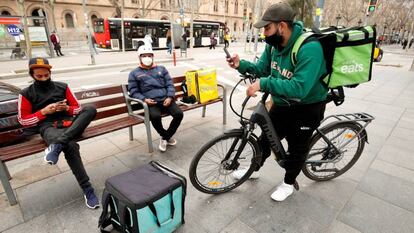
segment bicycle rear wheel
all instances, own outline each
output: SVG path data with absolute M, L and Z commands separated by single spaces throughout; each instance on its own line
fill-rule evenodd
M 348 122 L 346 123 L 341 123 L 335 124 L 327 128 L 320 130 L 339 151 L 339 153 L 334 149 L 332 145 L 329 145 L 320 133 L 315 134 L 310 143 L 310 148 L 311 148 L 304 166 L 302 169 L 304 175 L 313 180 L 318 181 L 326 181 L 337 177 L 343 174 L 353 166 L 359 158 L 364 148 L 366 139 L 366 133 L 363 129 L 361 133 L 361 127 L 357 124 Z
M 233 131 L 235 132 L 226 133 L 213 139 L 204 145 L 197 153 L 194 157 L 191 163 L 189 172 L 190 180 L 194 187 L 199 191 L 210 194 L 218 194 L 227 192 L 241 185 L 244 181 L 248 179 L 255 169 L 257 164 L 255 162 L 260 154 L 258 144 L 256 140 L 253 136 L 247 139 L 247 142 L 244 148 L 240 148 L 243 136 L 243 132 L 239 131 Z M 241 179 L 237 180 L 232 177 L 232 173 L 238 169 L 247 169 L 246 173 Z M 238 160 L 233 163 L 234 157 L 238 150 L 242 150 Z M 233 144 L 235 145 L 233 150 L 230 151 Z

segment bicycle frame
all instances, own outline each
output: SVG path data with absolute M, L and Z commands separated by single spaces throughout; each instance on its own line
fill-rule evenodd
M 242 126 L 240 130 L 243 130 L 243 135 L 241 143 L 233 160 L 226 167 L 229 169 L 237 169 L 238 165 L 237 159 L 238 159 L 247 142 L 247 139 L 253 134 L 255 138 L 259 138 L 253 133 L 256 124 L 261 128 L 268 140 L 271 149 L 275 155 L 277 163 L 283 168 L 287 154 L 281 142 L 280 138 L 277 134 L 269 115 L 268 111 L 265 106 L 265 103 L 270 93 L 264 93 L 261 99 L 256 106 L 250 118 L 247 119 L 242 116 L 246 104 L 250 97 L 246 97 L 242 105 L 242 110 L 240 115 L 236 113 L 234 109 L 231 110 L 237 115 L 241 117 L 240 122 Z M 342 151 L 334 145 L 334 144 L 322 131 L 323 127 L 328 127 L 334 124 L 349 122 L 351 122 L 360 127 L 359 132 L 352 137 L 349 141 L 345 143 L 342 147 L 346 146 L 360 134 L 364 134 L 364 138 L 367 142 L 367 134 L 365 128 L 376 118 L 366 113 L 355 113 L 351 114 L 341 114 L 328 116 L 322 120 L 321 124 L 328 121 L 329 119 L 333 119 L 334 121 L 327 125 L 317 129 L 312 137 L 319 133 L 323 139 L 335 152 L 338 156 Z M 229 162 L 228 160 L 240 140 L 236 139 L 233 143 L 222 162 L 226 161 Z M 304 163 L 318 163 L 329 162 L 329 160 L 323 161 L 307 161 Z M 249 76 L 244 76 L 249 79 L 251 83 L 253 79 Z M 363 126 L 358 122 L 364 122 Z M 236 87 L 240 82 L 233 89 L 232 94 Z M 230 106 L 231 104 L 231 98 L 230 100 Z

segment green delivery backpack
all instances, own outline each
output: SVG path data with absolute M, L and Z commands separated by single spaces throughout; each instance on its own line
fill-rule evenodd
M 305 31 L 297 40 L 294 45 L 291 54 L 291 60 L 294 67 L 297 63 L 297 54 L 301 46 L 308 41 L 317 40 L 321 43 L 326 61 L 327 73 L 325 76 L 321 77 L 321 81 L 326 84 L 328 88 L 349 87 L 354 87 L 361 83 L 367 82 L 371 80 L 374 53 L 376 36 L 376 31 L 375 27 L 369 26 L 363 27 L 356 27 L 341 29 L 334 27 L 323 29 L 314 29 Z

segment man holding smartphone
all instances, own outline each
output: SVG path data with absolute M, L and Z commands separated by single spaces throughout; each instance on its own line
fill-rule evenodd
M 159 150 L 165 152 L 167 148 L 167 145 L 176 145 L 177 141 L 173 137 L 179 126 L 183 118 L 183 112 L 177 105 L 174 100 L 175 90 L 173 82 L 167 70 L 164 66 L 158 66 L 153 62 L 154 54 L 152 48 L 144 45 L 138 48 L 139 67 L 130 72 L 128 80 L 128 88 L 130 96 L 144 102 L 148 105 L 150 114 L 150 119 L 153 126 L 161 137 L 160 139 Z M 162 122 L 161 115 L 162 112 L 168 112 L 173 118 L 168 128 L 169 129 L 164 129 Z
M 34 83 L 20 92 L 18 103 L 18 119 L 21 125 L 27 127 L 37 126 L 43 139 L 47 142 L 48 147 L 45 151 L 44 159 L 48 164 L 55 165 L 58 161 L 60 153 L 63 151 L 68 164 L 71 169 L 84 193 L 85 202 L 88 207 L 94 209 L 99 207 L 99 201 L 90 182 L 81 159 L 79 150 L 79 146 L 75 141 L 83 132 L 96 115 L 96 108 L 88 106 L 82 109 L 79 103 L 67 84 L 60 82 L 51 81 L 51 66 L 46 58 L 37 57 L 29 60 L 29 74 L 34 79 Z
M 249 86 L 246 92 L 247 96 L 254 96 L 257 91 L 267 92 L 271 94 L 273 104 L 269 113 L 276 131 L 280 138 L 285 138 L 288 143 L 288 155 L 284 168 L 286 172 L 284 180 L 270 196 L 274 201 L 282 201 L 292 194 L 296 178 L 300 173 L 306 159 L 312 134 L 319 125 L 324 116 L 326 98 L 328 90 L 319 79 L 327 72 L 322 47 L 317 40 L 306 41 L 298 51 L 296 66 L 291 60 L 292 47 L 303 32 L 303 23 L 299 21 L 294 21 L 295 14 L 292 8 L 286 3 L 276 3 L 267 9 L 260 20 L 253 25 L 257 28 L 264 28 L 265 40 L 267 44 L 259 60 L 255 63 L 239 59 L 237 55 L 227 59 L 229 66 L 236 69 L 242 74 L 246 73 L 255 74 L 262 78 Z M 262 165 L 271 152 L 266 136 L 262 133 L 259 140 L 262 151 Z M 237 170 L 233 174 L 236 179 L 240 179 L 247 171 L 243 170 Z M 250 178 L 257 178 L 259 173 L 255 172 Z

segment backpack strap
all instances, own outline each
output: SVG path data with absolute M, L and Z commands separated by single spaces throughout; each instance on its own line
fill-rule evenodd
M 314 33 L 312 32 L 305 32 L 296 40 L 293 46 L 291 53 L 291 61 L 294 67 L 295 66 L 297 65 L 297 55 L 299 51 L 299 50 L 304 43 L 307 39 L 314 35 Z
M 105 189 L 102 196 L 102 209 L 103 207 L 102 213 L 99 219 L 98 226 L 100 229 L 102 233 L 105 232 L 109 232 L 105 230 L 104 230 L 107 226 L 111 225 L 110 217 L 111 218 L 110 214 L 108 214 L 108 208 L 110 199 L 110 195 Z

